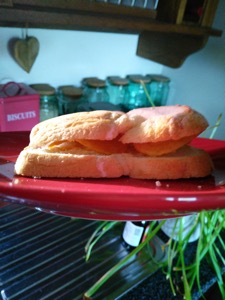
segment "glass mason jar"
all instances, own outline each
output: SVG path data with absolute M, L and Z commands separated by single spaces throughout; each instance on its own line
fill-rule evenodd
M 33 85 L 29 85 L 40 95 L 40 121 L 42 121 L 58 116 L 58 104 L 57 99 L 56 92 L 55 88 L 48 84 L 31 84 Z
M 150 78 L 145 76 L 139 75 L 128 75 L 127 77 L 129 80 L 129 91 L 130 95 L 129 99 L 126 103 L 125 105 L 127 108 L 129 110 L 142 107 L 146 107 L 150 106 L 150 103 L 146 94 L 146 92 L 144 87 L 145 85 L 147 91 L 147 86 L 150 82 Z
M 89 102 L 90 103 L 105 102 L 109 102 L 109 94 L 108 94 L 105 80 L 103 80 L 96 78 L 89 78 L 88 80 L 84 81 L 85 86 L 84 93 L 85 100 Z
M 149 93 L 152 100 L 156 106 L 161 106 L 166 105 L 168 97 L 170 85 L 170 80 L 168 77 L 161 75 L 154 75 L 148 74 L 150 75 L 146 75 L 151 81 L 149 85 Z
M 127 78 L 122 78 L 118 76 L 111 76 L 107 78 L 108 86 L 107 84 L 107 89 L 109 96 L 109 102 L 115 105 L 120 105 L 122 106 L 129 101 L 129 92 L 128 85 L 129 87 L 129 82 Z
M 82 88 L 73 86 L 72 85 L 68 85 L 66 86 L 60 86 L 58 90 L 58 101 L 59 111 L 59 115 L 67 114 L 71 113 L 78 112 L 78 107 L 83 100 L 83 92 Z

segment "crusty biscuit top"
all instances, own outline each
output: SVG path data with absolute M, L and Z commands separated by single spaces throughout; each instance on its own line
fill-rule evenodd
M 124 143 L 139 143 L 158 142 L 172 140 L 178 140 L 185 137 L 193 136 L 197 136 L 207 128 L 208 124 L 207 120 L 199 113 L 192 109 L 188 106 L 182 105 L 176 105 L 172 106 L 153 107 L 134 109 L 127 113 L 129 118 L 136 120 L 133 127 L 124 133 L 120 140 Z
M 29 146 L 35 148 L 47 147 L 55 142 L 85 140 L 93 140 L 108 141 L 116 138 L 120 138 L 120 142 L 124 144 L 134 143 L 156 143 L 160 142 L 180 140 L 187 137 L 193 138 L 197 136 L 207 128 L 208 124 L 205 118 L 199 113 L 187 106 L 183 105 L 176 105 L 172 106 L 152 107 L 131 110 L 127 113 L 116 111 L 107 111 L 103 110 L 87 112 L 72 113 L 47 120 L 36 125 L 32 130 L 30 136 L 30 142 Z
M 32 130 L 30 136 L 30 146 L 34 148 L 45 146 L 50 144 L 56 141 L 73 141 L 79 139 L 108 140 L 111 140 L 117 137 L 121 133 L 131 128 L 132 124 L 130 120 L 126 114 L 122 112 L 114 111 L 109 111 L 99 110 L 101 111 L 82 112 L 59 116 L 42 122 L 36 125 Z

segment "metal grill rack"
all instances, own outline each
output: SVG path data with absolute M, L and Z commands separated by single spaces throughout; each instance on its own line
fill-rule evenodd
M 0 299 L 6 300 L 40 300 L 49 299 L 59 300 L 82 299 L 83 294 L 93 284 L 110 268 L 127 255 L 127 252 L 121 243 L 120 237 L 123 226 L 120 222 L 115 228 L 106 234 L 94 248 L 90 261 L 85 262 L 84 246 L 94 231 L 98 223 L 97 221 L 82 220 L 48 214 L 22 206 L 14 204 L 10 204 L 0 208 L 0 286 L 1 294 Z M 101 300 L 106 299 L 119 299 L 132 288 L 153 274 L 158 268 L 157 262 L 151 260 L 144 251 L 134 258 L 102 287 L 93 298 Z M 161 249 L 162 243 L 160 239 L 156 238 L 153 243 L 152 250 L 156 261 L 164 260 L 165 256 Z

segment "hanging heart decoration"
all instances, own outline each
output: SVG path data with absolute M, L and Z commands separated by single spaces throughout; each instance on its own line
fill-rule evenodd
M 39 43 L 38 39 L 32 36 L 26 36 L 26 38 L 24 39 L 17 39 L 14 43 L 12 51 L 12 54 L 17 63 L 27 72 L 29 73 L 36 59 L 39 52 Z

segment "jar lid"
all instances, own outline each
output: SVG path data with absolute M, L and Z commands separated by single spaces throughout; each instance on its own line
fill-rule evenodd
M 127 78 L 122 78 L 119 76 L 109 76 L 111 77 L 107 77 L 107 78 L 110 83 L 111 84 L 120 86 L 124 86 L 129 84 L 129 82 Z
M 55 93 L 55 88 L 48 84 L 31 84 L 30 87 L 37 91 L 41 96 L 44 95 L 42 96 L 47 95 L 54 95 Z
M 64 95 L 74 99 L 78 98 L 82 96 L 83 92 L 82 88 L 71 86 L 64 86 L 60 87 L 60 88 L 63 94 Z
M 82 84 L 83 85 L 87 85 L 89 81 L 95 80 L 99 78 L 96 77 L 85 77 L 87 78 L 83 78 L 81 82 Z
M 141 83 L 141 82 L 145 83 L 149 83 L 151 80 L 148 76 L 138 75 L 128 75 L 128 79 L 132 82 L 137 83 Z
M 74 87 L 74 85 L 63 85 L 58 87 L 58 92 L 62 92 L 62 88 L 63 89 L 68 87 L 69 89 L 70 87 Z
M 103 80 L 96 78 L 92 78 L 94 79 L 88 79 L 90 80 L 86 81 L 86 84 L 90 87 L 96 88 L 98 87 L 102 88 L 106 86 L 105 80 Z
M 152 80 L 150 81 L 165 82 L 170 82 L 170 78 L 167 77 L 163 75 L 154 74 L 150 74 L 145 76 L 148 77 Z

